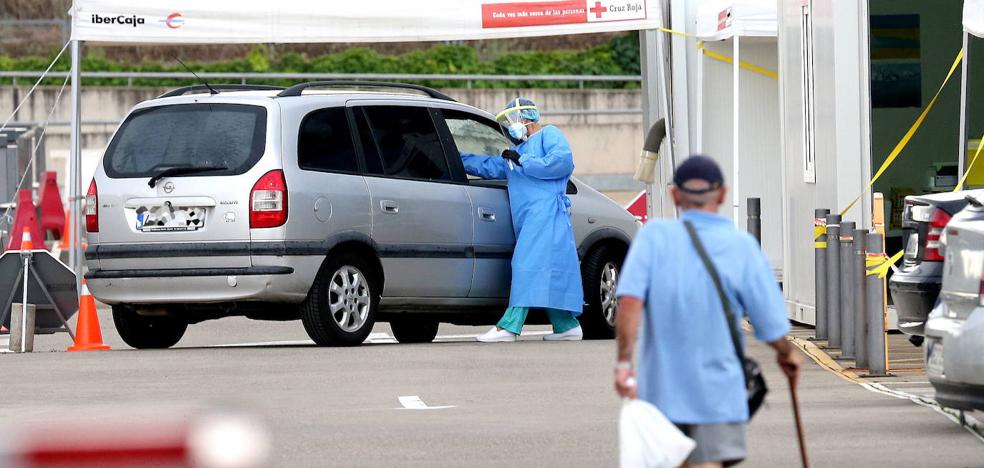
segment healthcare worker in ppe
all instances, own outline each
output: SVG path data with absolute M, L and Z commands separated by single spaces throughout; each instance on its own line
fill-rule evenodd
M 541 126 L 539 113 L 534 103 L 527 99 L 519 98 L 510 102 L 496 118 L 519 144 L 497 156 L 461 154 L 466 173 L 487 179 L 506 179 L 516 242 L 511 264 L 512 278 L 509 306 L 497 326 L 477 338 L 483 342 L 509 342 L 517 340 L 530 308 L 544 308 L 553 327 L 553 333 L 545 336 L 544 340 L 557 341 L 580 340 L 584 335 L 576 317 L 582 313 L 583 293 L 578 259 L 569 211 L 571 203 L 566 194 L 567 183 L 574 170 L 572 153 L 567 140 L 560 130 L 552 126 Z

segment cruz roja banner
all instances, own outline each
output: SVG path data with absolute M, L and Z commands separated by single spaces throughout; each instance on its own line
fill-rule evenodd
M 654 29 L 662 26 L 659 0 L 554 0 L 532 1 L 458 0 L 379 0 L 345 1 L 279 0 L 263 2 L 236 0 L 76 0 L 72 8 L 72 39 L 82 41 L 128 43 L 280 43 L 424 41 L 481 39 Z

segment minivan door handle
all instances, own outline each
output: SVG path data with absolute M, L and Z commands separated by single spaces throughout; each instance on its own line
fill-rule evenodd
M 492 222 L 496 221 L 496 213 L 492 210 L 487 208 L 479 207 L 478 210 L 480 217 L 483 221 Z
M 392 200 L 380 200 L 380 206 L 382 211 L 388 213 L 396 214 L 399 210 L 399 206 L 397 202 Z

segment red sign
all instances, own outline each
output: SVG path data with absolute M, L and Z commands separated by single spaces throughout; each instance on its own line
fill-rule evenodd
M 488 3 L 482 4 L 482 20 L 483 28 L 497 28 L 542 26 L 646 19 L 646 0 L 547 0 L 547 1 Z
M 648 218 L 647 201 L 646 192 L 642 191 L 636 198 L 624 208 L 638 220 L 644 223 L 646 222 Z
M 717 32 L 725 29 L 728 27 L 731 10 L 729 8 L 719 12 L 718 19 L 717 28 Z
M 560 1 L 522 2 L 483 4 L 482 9 L 483 28 L 519 27 L 583 23 L 587 22 L 586 0 L 562 0 Z

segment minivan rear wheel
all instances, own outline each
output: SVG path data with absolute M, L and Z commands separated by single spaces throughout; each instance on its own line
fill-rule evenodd
M 614 337 L 617 308 L 616 288 L 624 257 L 618 249 L 607 245 L 603 245 L 591 250 L 582 263 L 582 277 L 586 306 L 582 314 L 579 318 L 586 338 L 605 339 Z
M 301 321 L 309 337 L 319 346 L 352 346 L 361 344 L 368 336 L 375 323 L 375 313 L 379 303 L 380 287 L 368 263 L 355 254 L 344 253 L 328 259 L 321 268 L 301 308 Z
M 413 314 L 406 314 L 410 316 L 394 318 L 390 320 L 390 326 L 394 336 L 398 342 L 406 344 L 409 343 L 428 343 L 433 341 L 437 335 L 440 323 L 436 320 L 420 317 Z
M 137 349 L 165 349 L 177 344 L 187 329 L 188 324 L 183 320 L 169 316 L 155 316 L 141 315 L 133 308 L 122 305 L 113 305 L 112 310 L 113 320 L 118 333 L 126 344 Z

